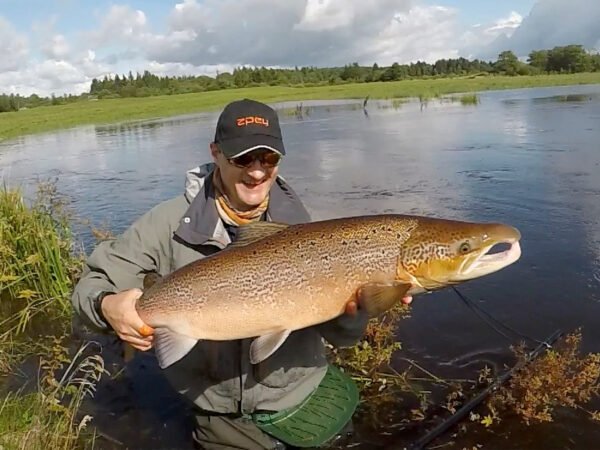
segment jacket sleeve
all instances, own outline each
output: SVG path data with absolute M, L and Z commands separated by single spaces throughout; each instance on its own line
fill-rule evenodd
M 97 245 L 86 261 L 82 275 L 74 289 L 71 300 L 75 311 L 86 323 L 98 329 L 105 330 L 109 327 L 96 312 L 93 306 L 93 300 L 101 291 L 115 292 L 135 288 L 142 288 L 144 275 L 152 270 L 161 273 L 161 267 L 165 267 L 167 251 L 170 244 L 170 235 L 169 228 L 165 220 L 160 220 L 160 216 L 165 214 L 160 204 L 135 221 L 125 232 L 116 238 L 104 241 Z

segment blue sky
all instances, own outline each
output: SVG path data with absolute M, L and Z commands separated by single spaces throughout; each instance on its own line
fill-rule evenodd
M 58 16 L 61 30 L 72 31 L 82 28 L 82 22 L 92 22 L 94 13 L 101 13 L 114 4 L 126 4 L 135 9 L 141 9 L 154 17 L 167 14 L 177 2 L 173 1 L 145 0 L 131 0 L 120 2 L 100 0 L 94 1 L 60 0 L 0 0 L 0 14 L 7 18 L 17 27 L 21 29 L 29 27 L 36 21 L 44 21 L 53 16 Z
M 600 0 L 257 0 L 185 0 L 175 1 L 141 0 L 82 1 L 72 0 L 0 0 L 0 48 L 4 50 L 0 63 L 0 93 L 39 94 L 43 95 L 86 92 L 91 80 L 109 74 L 148 70 L 161 75 L 211 75 L 243 65 L 280 67 L 310 65 L 322 66 L 341 65 L 356 61 L 362 64 L 410 63 L 419 60 L 433 62 L 441 58 L 467 57 L 493 60 L 501 50 L 511 49 L 522 58 L 538 47 L 580 43 L 591 49 L 600 48 Z
M 455 8 L 461 12 L 461 20 L 467 25 L 473 25 L 479 23 L 488 23 L 493 21 L 498 18 L 508 16 L 512 10 L 523 16 L 527 15 L 535 2 L 535 0 L 497 0 L 493 1 L 477 0 L 441 0 L 434 2 L 429 1 L 428 3 Z

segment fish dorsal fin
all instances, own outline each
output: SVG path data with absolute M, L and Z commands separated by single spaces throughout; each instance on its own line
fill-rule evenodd
M 371 283 L 361 286 L 358 290 L 356 295 L 359 302 L 360 307 L 365 309 L 370 317 L 375 317 L 385 312 L 401 301 L 411 287 L 411 283 L 397 281 L 386 283 Z
M 144 291 L 147 290 L 160 281 L 161 281 L 162 277 L 161 275 L 154 271 L 153 271 L 146 274 L 143 280 L 143 287 Z
M 252 343 L 250 347 L 250 362 L 253 364 L 257 364 L 266 359 L 274 353 L 285 341 L 291 332 L 291 330 L 283 330 L 257 337 Z
M 159 365 L 163 369 L 177 362 L 188 354 L 199 340 L 173 332 L 166 328 L 156 328 L 154 333 L 155 337 L 155 351 Z
M 266 222 L 263 221 L 259 222 L 252 222 L 239 227 L 237 233 L 237 239 L 227 247 L 241 247 L 257 241 L 268 236 L 275 234 L 287 228 L 287 224 L 272 222 Z

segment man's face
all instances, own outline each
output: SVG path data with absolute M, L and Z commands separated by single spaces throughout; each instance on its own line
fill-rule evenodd
M 222 181 L 228 197 L 232 205 L 239 210 L 249 210 L 254 208 L 261 204 L 268 194 L 272 185 L 276 179 L 278 172 L 278 166 L 270 167 L 261 164 L 260 160 L 256 159 L 247 167 L 238 167 L 231 163 L 227 159 L 214 143 L 210 143 L 211 153 L 216 164 L 220 169 Z M 263 152 L 268 150 L 256 150 L 251 153 Z

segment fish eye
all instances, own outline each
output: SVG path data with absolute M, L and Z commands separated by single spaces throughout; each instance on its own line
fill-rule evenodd
M 470 252 L 471 250 L 471 246 L 469 242 L 464 242 L 460 245 L 459 250 L 460 254 L 466 254 Z

